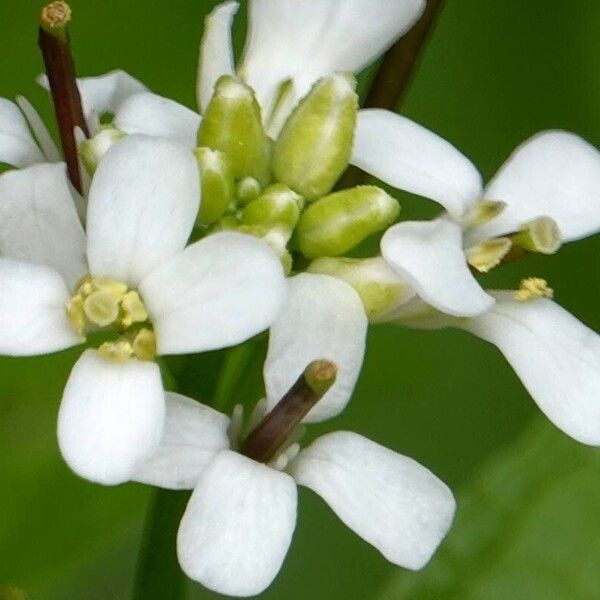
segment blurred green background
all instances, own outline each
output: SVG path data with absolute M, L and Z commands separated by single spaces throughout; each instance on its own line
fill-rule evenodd
M 275 599 L 465 598 L 499 600 L 507 598 L 589 600 L 600 597 L 600 457 L 597 451 L 577 444 L 544 422 L 528 395 L 495 349 L 459 331 L 419 332 L 381 326 L 371 331 L 364 369 L 351 405 L 341 417 L 311 430 L 311 435 L 333 429 L 353 429 L 424 463 L 456 491 L 460 503 L 456 526 L 435 560 L 424 570 L 414 575 L 391 566 L 336 519 L 324 503 L 311 492 L 301 490 L 298 529 L 282 573 L 264 597 Z M 478 165 L 487 179 L 517 144 L 541 128 L 571 129 L 600 147 L 600 4 L 595 0 L 451 0 L 444 9 L 402 111 L 453 142 Z M 55 420 L 61 392 L 77 350 L 48 357 L 29 359 L 0 359 L 0 598 L 13 596 L 2 584 L 18 586 L 34 600 L 129 599 L 145 517 L 153 491 L 136 483 L 107 490 L 75 478 L 60 460 L 55 437 Z M 193 106 L 197 48 L 204 14 L 217 2 L 174 0 L 170 3 L 135 0 L 73 0 L 72 36 L 79 75 L 99 74 L 119 66 L 159 93 Z M 491 287 L 514 287 L 523 275 L 543 276 L 554 286 L 557 300 L 594 329 L 600 330 L 599 237 L 566 246 L 556 257 L 539 257 L 502 269 L 487 278 Z M 39 2 L 0 0 L 0 96 L 26 95 L 48 118 L 48 98 L 32 81 L 42 68 L 35 40 Z M 199 396 L 203 384 L 214 377 L 215 356 L 172 362 L 185 390 Z M 259 370 L 265 345 L 258 344 L 252 367 L 244 377 L 240 400 L 255 400 L 262 391 Z M 399 193 L 405 219 L 432 215 L 431 204 Z M 216 597 L 190 582 L 188 599 Z M 235 23 L 238 46 L 243 40 L 244 16 Z

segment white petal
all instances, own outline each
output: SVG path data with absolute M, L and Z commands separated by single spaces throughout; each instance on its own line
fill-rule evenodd
M 556 426 L 575 439 L 586 444 L 600 445 L 600 337 L 565 310 L 550 300 L 542 299 L 525 302 L 516 302 L 511 291 L 496 293 L 497 302 L 491 311 L 473 320 L 464 323 L 464 328 L 498 347 L 515 371 L 539 407 Z
M 75 207 L 64 164 L 41 163 L 24 169 L 7 172 L 0 179 L 0 252 L 3 256 L 47 265 L 59 271 L 67 283 L 72 286 L 87 272 L 85 235 Z
M 223 75 L 232 75 L 234 71 L 234 62 L 231 33 L 233 19 L 239 8 L 239 3 L 231 0 L 220 4 L 205 18 L 203 37 L 201 41 L 200 48 L 197 81 L 197 99 L 201 112 L 205 111 L 213 94 L 216 81 Z
M 5 163 L 17 167 L 24 167 L 45 160 L 31 133 L 24 117 L 17 105 L 4 98 L 0 98 L 0 163 Z
M 399 454 L 355 433 L 347 432 L 334 432 L 319 438 L 303 451 L 292 465 L 292 474 L 297 482 L 310 488 L 321 496 L 347 526 L 376 548 L 392 563 L 415 570 L 423 568 L 448 531 L 452 522 L 456 505 L 451 491 L 435 475 L 412 459 Z
M 404 117 L 382 109 L 359 110 L 351 163 L 381 180 L 395 187 L 433 200 L 442 205 L 456 220 L 460 220 L 471 204 L 481 198 L 482 188 L 481 176 L 473 164 L 450 143 L 418 124 Z
M 265 115 L 271 110 L 279 85 L 289 79 L 293 79 L 297 96 L 302 98 L 317 79 L 340 71 L 358 72 L 372 62 L 408 30 L 421 14 L 425 6 L 425 0 L 313 0 L 307 3 L 294 0 L 252 0 L 249 4 L 249 32 L 240 71 L 248 83 L 254 88 Z
M 132 478 L 136 481 L 170 489 L 194 489 L 202 472 L 215 457 L 219 451 L 229 447 L 228 428 L 230 420 L 227 416 L 190 398 L 171 392 L 166 392 L 166 414 L 164 430 L 159 448 Z
M 212 235 L 192 245 L 153 272 L 140 283 L 139 290 L 153 319 L 157 340 L 157 349 L 160 354 L 175 354 L 206 351 L 235 345 L 268 328 L 277 316 L 287 291 L 287 285 L 279 259 L 264 241 L 247 235 L 226 232 Z
M 74 366 L 65 389 L 58 417 L 58 440 L 63 457 L 72 470 L 82 477 L 101 484 L 114 485 L 127 481 L 156 450 L 160 441 L 164 423 L 165 403 L 159 367 L 154 363 L 131 359 L 121 363 L 103 358 L 96 350 L 90 349 L 85 351 Z
M 388 264 L 416 290 L 419 296 L 432 306 L 445 313 L 455 316 L 475 316 L 488 310 L 494 303 L 494 299 L 484 292 L 469 270 L 462 246 L 462 232 L 459 226 L 450 220 L 438 219 L 433 221 L 413 222 L 402 222 L 388 229 L 381 241 L 381 252 Z
M 193 150 L 196 146 L 196 140 L 200 119 L 199 115 L 185 106 L 174 101 L 149 92 L 143 92 L 128 97 L 118 108 L 115 115 L 114 124 L 120 130 L 128 134 L 143 134 L 171 139 L 180 143 Z
M 258 594 L 268 587 L 278 573 L 289 547 L 295 526 L 297 497 L 296 485 L 290 476 L 236 453 L 224 450 L 205 470 L 189 502 L 180 526 L 177 543 L 179 561 L 186 575 L 209 589 L 230 596 L 248 596 Z
M 106 114 L 115 114 L 121 103 L 131 95 L 146 91 L 146 86 L 123 70 L 114 70 L 100 76 L 77 78 L 77 84 L 80 94 L 85 118 L 92 134 L 96 133 L 101 117 Z M 43 87 L 49 91 L 49 83 L 46 75 L 40 75 L 36 81 Z
M 289 297 L 281 313 L 271 328 L 268 352 L 264 367 L 264 375 L 269 409 L 273 407 L 291 387 L 310 362 L 320 359 L 327 359 L 336 363 L 338 370 L 336 382 L 304 419 L 308 422 L 318 422 L 332 417 L 340 413 L 349 401 L 359 374 L 364 356 L 367 320 L 362 303 L 357 293 L 348 284 L 327 275 L 299 274 L 291 279 Z
M 66 314 L 66 307 L 70 294 L 65 282 L 55 270 L 48 267 L 4 258 L 0 258 L 0 354 L 8 355 L 27 356 L 53 352 L 73 346 L 83 341 L 69 325 Z
M 198 168 L 192 154 L 182 146 L 168 140 L 143 136 L 131 136 L 114 145 L 106 154 L 95 173 L 89 195 L 87 223 L 88 241 L 88 259 L 91 273 L 95 276 L 107 276 L 136 285 L 146 274 L 183 249 L 191 232 L 198 209 L 200 196 Z
M 62 160 L 61 155 L 48 129 L 37 111 L 25 97 L 21 96 L 16 96 L 16 102 L 24 115 L 34 135 L 38 142 L 43 154 L 48 161 L 53 162 L 59 162 Z
M 547 131 L 534 136 L 516 149 L 490 183 L 484 194 L 486 199 L 501 200 L 507 203 L 507 208 L 501 215 L 476 232 L 480 238 L 499 235 L 517 230 L 523 224 L 539 216 L 550 216 L 556 221 L 565 241 L 574 240 L 593 234 L 600 230 L 600 152 L 577 135 L 562 131 Z

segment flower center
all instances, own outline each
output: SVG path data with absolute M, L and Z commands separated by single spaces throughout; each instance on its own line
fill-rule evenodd
M 67 314 L 70 324 L 77 333 L 84 335 L 97 331 L 105 331 L 116 334 L 116 339 L 104 342 L 97 350 L 106 357 L 122 362 L 132 357 L 148 361 L 153 360 L 156 354 L 156 343 L 154 331 L 145 306 L 138 292 L 128 288 L 127 284 L 110 278 L 92 277 L 88 275 L 81 280 L 66 307 Z

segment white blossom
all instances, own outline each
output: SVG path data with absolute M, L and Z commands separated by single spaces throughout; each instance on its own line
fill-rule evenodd
M 450 527 L 455 509 L 455 502 L 451 492 L 436 476 L 416 462 L 355 433 L 340 431 L 321 436 L 296 456 L 294 447 L 286 459 L 265 464 L 252 460 L 233 449 L 228 436 L 229 418 L 184 396 L 168 393 L 166 426 L 161 446 L 134 478 L 138 481 L 172 489 L 194 489 L 179 528 L 177 546 L 179 561 L 187 575 L 212 590 L 232 596 L 247 596 L 260 593 L 269 586 L 278 573 L 290 545 L 296 522 L 297 484 L 308 487 L 321 496 L 347 526 L 382 553 L 392 563 L 411 569 L 420 569 L 426 564 Z
M 496 345 L 508 360 L 544 413 L 560 428 L 576 440 L 600 446 L 600 344 L 598 335 L 549 299 L 551 291 L 542 280 L 525 280 L 523 289 L 516 292 L 486 292 L 475 278 L 468 265 L 470 249 L 488 241 L 507 239 L 509 243 L 535 220 L 550 231 L 547 240 L 550 247 L 558 236 L 565 241 L 576 240 L 600 231 L 600 152 L 579 137 L 564 131 L 542 132 L 519 146 L 487 186 L 483 188 L 480 174 L 468 159 L 442 138 L 403 117 L 381 110 L 360 111 L 352 163 L 392 185 L 437 201 L 448 211 L 437 219 L 427 222 L 402 222 L 391 227 L 382 238 L 381 251 L 388 264 L 411 284 L 420 297 L 399 308 L 389 319 L 419 327 L 458 326 Z
M 219 233 L 185 247 L 199 207 L 199 173 L 193 155 L 184 147 L 170 140 L 132 135 L 110 149 L 97 171 L 91 185 L 85 235 L 76 214 L 63 165 L 42 164 L 0 176 L 3 217 L 0 228 L 0 353 L 14 355 L 29 355 L 53 352 L 81 343 L 90 323 L 98 328 L 119 326 L 122 338 L 83 353 L 69 378 L 60 411 L 58 427 L 59 443 L 65 460 L 79 475 L 108 485 L 126 481 L 158 444 L 163 427 L 164 401 L 160 372 L 153 355 L 200 352 L 235 345 L 268 328 L 278 313 L 287 288 L 280 261 L 263 241 L 237 233 Z M 143 329 L 128 328 L 138 322 Z M 88 274 L 78 285 L 74 282 Z

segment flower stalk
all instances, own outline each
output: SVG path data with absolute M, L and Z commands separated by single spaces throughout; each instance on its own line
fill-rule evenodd
M 67 3 L 60 0 L 43 7 L 41 14 L 38 43 L 43 56 L 44 63 L 50 86 L 61 142 L 70 180 L 76 189 L 81 192 L 82 188 L 74 129 L 79 127 L 88 138 L 89 133 L 83 112 L 80 94 L 76 82 L 75 66 L 71 52 L 67 25 L 71 18 L 71 9 Z
M 329 360 L 318 360 L 310 363 L 295 383 L 268 415 L 263 420 L 249 435 L 242 446 L 240 452 L 250 458 L 260 462 L 267 463 L 272 459 L 285 443 L 294 430 L 308 413 L 333 385 L 337 375 L 337 366 Z

